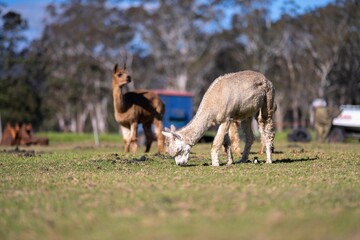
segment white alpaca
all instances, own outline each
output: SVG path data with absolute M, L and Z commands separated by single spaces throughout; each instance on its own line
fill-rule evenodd
M 274 135 L 273 121 L 272 119 L 274 108 L 274 97 L 275 91 L 273 85 L 265 76 L 260 73 L 252 71 L 242 71 L 240 72 L 227 74 L 216 79 L 211 85 L 204 95 L 197 112 L 193 119 L 184 127 L 178 130 L 173 127 L 162 132 L 165 137 L 165 144 L 168 152 L 175 160 L 177 165 L 185 165 L 188 160 L 191 147 L 194 146 L 210 126 L 219 125 L 219 127 L 211 148 L 211 157 L 213 166 L 219 166 L 219 161 L 218 154 L 223 142 L 227 153 L 228 165 L 233 163 L 230 144 L 230 140 L 228 134 L 229 126 L 235 122 L 241 121 L 241 126 L 245 135 L 245 144 L 243 154 L 240 162 L 247 161 L 251 146 L 254 140 L 254 137 L 251 128 L 251 120 L 253 116 L 258 116 L 260 131 L 263 135 L 266 151 L 267 158 L 266 163 L 271 163 L 271 149 L 273 145 Z

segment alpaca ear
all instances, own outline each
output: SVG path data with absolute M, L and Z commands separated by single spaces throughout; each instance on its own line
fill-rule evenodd
M 118 68 L 118 64 L 115 64 L 114 68 L 113 72 L 114 70 L 114 73 L 116 73 Z
M 181 135 L 174 132 L 172 132 L 173 136 L 178 139 L 180 140 L 184 140 L 183 139 Z
M 164 129 L 165 132 L 170 132 L 170 129 L 166 127 Z
M 162 131 L 162 133 L 165 137 L 174 139 L 176 138 L 180 140 L 182 140 L 182 139 L 181 135 L 177 134 L 178 133 L 170 132 Z
M 171 124 L 170 128 L 171 132 L 175 132 L 176 130 L 175 126 L 172 124 Z
M 173 138 L 173 134 L 169 132 L 165 131 L 162 131 L 162 133 L 165 137 L 169 138 Z

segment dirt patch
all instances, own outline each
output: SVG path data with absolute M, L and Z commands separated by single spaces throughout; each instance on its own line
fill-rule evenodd
M 3 152 L 11 154 L 17 154 L 17 156 L 22 157 L 31 157 L 35 156 L 35 151 L 33 150 L 28 150 L 20 149 L 19 147 L 15 147 L 17 148 L 9 150 L 4 149 Z
M 110 155 L 111 157 L 109 158 L 101 159 L 96 159 L 90 160 L 95 163 L 105 162 L 109 162 L 113 164 L 137 164 L 139 163 L 151 161 L 152 159 L 145 155 L 142 156 L 137 158 L 133 157 L 131 158 L 124 156 L 120 156 L 119 154 L 115 153 L 114 153 Z

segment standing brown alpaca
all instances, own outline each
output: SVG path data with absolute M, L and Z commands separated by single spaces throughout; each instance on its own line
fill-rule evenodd
M 157 139 L 158 153 L 161 153 L 163 149 L 163 136 L 161 133 L 163 126 L 162 120 L 165 110 L 165 105 L 155 93 L 147 90 L 137 90 L 123 93 L 123 87 L 131 82 L 131 78 L 126 71 L 126 65 L 123 69 L 119 69 L 117 64 L 115 64 L 113 72 L 113 83 L 112 83 L 114 107 L 114 114 L 116 121 L 120 124 L 125 146 L 125 152 L 130 152 L 135 153 L 137 149 L 137 128 L 139 123 L 142 123 L 146 139 L 146 148 L 145 152 L 149 152 L 153 138 L 153 134 L 151 128 L 153 122 L 155 129 L 155 134 Z

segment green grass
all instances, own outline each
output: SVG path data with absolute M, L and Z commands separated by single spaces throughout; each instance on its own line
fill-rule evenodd
M 6 148 L 7 152 L 0 152 L 0 239 L 360 239 L 360 158 L 359 143 L 335 144 L 319 144 L 314 142 L 303 144 L 291 143 L 281 140 L 277 141 L 273 164 L 237 164 L 230 166 L 210 167 L 210 144 L 198 144 L 193 148 L 188 168 L 176 166 L 173 159 L 155 154 L 155 144 L 145 160 L 141 159 L 143 148 L 135 155 L 121 153 L 120 137 L 113 136 L 98 148 L 94 148 L 86 140 L 80 139 L 76 135 L 75 140 L 53 141 L 49 147 L 20 148 L 27 150 L 35 150 L 35 155 L 23 153 L 8 153 L 14 148 Z M 249 158 L 253 159 L 260 144 L 256 143 Z M 226 163 L 224 154 L 221 162 Z M 260 160 L 264 161 L 265 156 L 261 155 Z
M 94 135 L 91 133 L 83 133 L 79 134 L 75 133 L 69 133 L 48 132 L 44 133 L 40 133 L 36 134 L 36 136 L 43 137 L 48 137 L 51 144 L 55 144 L 74 143 L 94 143 Z M 99 136 L 99 140 L 101 143 L 104 142 L 119 142 L 121 136 L 122 135 L 114 133 L 110 133 L 112 134 L 100 134 Z

